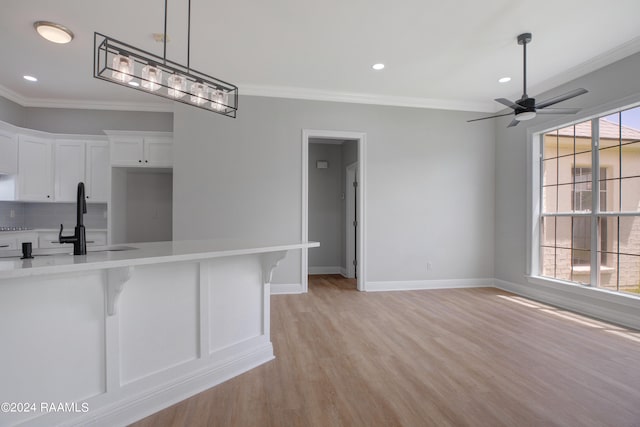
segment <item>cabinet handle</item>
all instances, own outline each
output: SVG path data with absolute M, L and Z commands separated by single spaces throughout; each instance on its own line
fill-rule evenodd
M 50 198 L 50 195 L 45 196 L 48 198 Z
M 139 160 L 139 163 L 142 163 L 142 160 Z
M 91 196 L 86 196 L 87 199 L 91 198 L 89 197 Z
M 145 163 L 148 163 L 148 160 L 145 160 Z
M 11 246 L 8 244 L 4 245 L 0 245 L 0 248 L 5 248 Z

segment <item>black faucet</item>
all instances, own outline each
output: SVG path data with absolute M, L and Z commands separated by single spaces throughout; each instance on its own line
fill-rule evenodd
M 74 247 L 73 255 L 84 255 L 87 253 L 86 246 L 86 239 L 85 228 L 83 224 L 83 214 L 87 212 L 84 183 L 79 181 L 77 189 L 77 204 L 76 208 L 77 212 L 77 220 L 74 236 L 62 236 L 63 229 L 63 225 L 60 226 L 59 239 L 59 244 L 69 243 L 73 243 Z

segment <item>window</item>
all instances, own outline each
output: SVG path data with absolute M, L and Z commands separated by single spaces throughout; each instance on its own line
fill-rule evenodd
M 540 223 L 538 275 L 623 292 L 640 293 L 640 106 L 543 133 L 541 137 L 540 210 L 538 214 Z

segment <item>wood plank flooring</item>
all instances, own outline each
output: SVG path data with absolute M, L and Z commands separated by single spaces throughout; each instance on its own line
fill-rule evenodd
M 492 288 L 366 293 L 356 292 L 354 282 L 335 275 L 310 276 L 308 294 L 272 296 L 272 338 L 276 356 L 275 360 L 135 423 L 135 427 L 166 426 L 408 426 L 640 426 L 640 333 L 530 301 Z

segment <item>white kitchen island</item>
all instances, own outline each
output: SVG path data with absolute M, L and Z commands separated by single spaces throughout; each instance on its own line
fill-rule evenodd
M 316 242 L 283 243 L 230 240 L 160 242 L 125 245 L 134 249 L 92 252 L 81 256 L 65 254 L 41 255 L 34 249 L 34 260 L 0 257 L 0 426 L 11 425 L 125 425 L 251 369 L 274 358 L 270 335 L 270 283 L 273 270 L 288 251 L 320 246 Z

